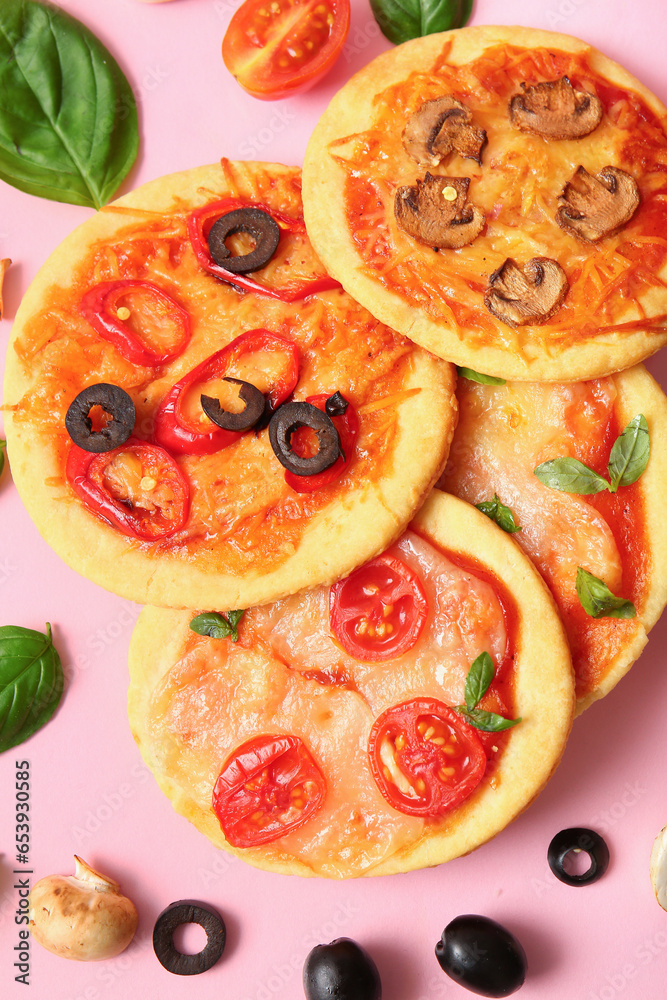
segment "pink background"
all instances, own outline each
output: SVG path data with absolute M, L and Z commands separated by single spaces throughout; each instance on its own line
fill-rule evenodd
M 139 608 L 98 588 L 66 568 L 39 537 L 5 471 L 0 488 L 0 595 L 2 622 L 42 629 L 49 620 L 67 669 L 68 683 L 62 706 L 47 728 L 0 761 L 0 996 L 26 997 L 25 989 L 14 983 L 17 893 L 14 884 L 14 760 L 31 760 L 33 817 L 31 855 L 33 878 L 70 870 L 74 852 L 115 877 L 140 908 L 139 936 L 120 958 L 101 964 L 66 963 L 31 944 L 31 995 L 59 1000 L 113 1000 L 130 997 L 265 1000 L 302 997 L 301 968 L 310 947 L 343 935 L 358 940 L 375 956 L 384 984 L 384 1000 L 431 1000 L 469 996 L 441 972 L 432 952 L 444 926 L 459 913 L 483 913 L 507 925 L 525 945 L 530 969 L 522 1000 L 663 999 L 667 959 L 667 916 L 654 901 L 647 872 L 652 840 L 667 820 L 667 685 L 663 665 L 667 617 L 655 628 L 645 654 L 615 691 L 577 721 L 560 768 L 538 801 L 500 836 L 474 854 L 441 867 L 400 876 L 341 883 L 283 877 L 258 871 L 215 849 L 170 807 L 140 759 L 126 721 L 127 647 Z M 353 0 L 352 29 L 342 57 L 328 78 L 307 95 L 272 103 L 255 101 L 237 86 L 220 61 L 220 42 L 238 0 L 184 0 L 149 5 L 132 0 L 61 0 L 61 6 L 86 22 L 114 53 L 132 84 L 140 105 L 141 153 L 123 191 L 165 173 L 229 157 L 300 163 L 310 132 L 335 90 L 388 44 L 379 34 L 366 0 Z M 472 23 L 517 23 L 563 31 L 586 39 L 622 63 L 666 101 L 664 0 L 476 0 Z M 5 286 L 6 315 L 0 329 L 4 345 L 22 293 L 47 255 L 91 210 L 39 200 L 0 183 L 0 256 L 14 259 Z M 189 979 L 170 976 L 152 953 L 151 936 L 155 916 L 172 900 L 190 897 L 213 903 L 227 919 L 228 946 L 221 962 L 207 974 Z M 547 869 L 546 849 L 554 833 L 570 825 L 592 826 L 607 838 L 612 858 L 608 874 L 594 886 L 578 889 L 560 884 Z M 665 354 L 648 365 L 667 386 Z M 201 946 L 195 930 L 188 935 L 190 946 Z

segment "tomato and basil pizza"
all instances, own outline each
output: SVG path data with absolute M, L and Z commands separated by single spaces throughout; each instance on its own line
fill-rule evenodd
M 576 680 L 578 712 L 610 691 L 636 660 L 667 601 L 667 535 L 663 511 L 663 495 L 667 474 L 667 398 L 642 365 L 609 377 L 578 383 L 511 383 L 491 386 L 460 378 L 458 386 L 460 417 L 441 487 L 478 506 L 510 533 L 539 569 L 557 603 L 571 647 Z
M 523 28 L 481 26 L 415 39 L 377 57 L 337 93 L 311 136 L 304 164 L 304 207 L 309 234 L 323 261 L 344 287 L 378 317 L 445 359 L 487 373 L 518 380 L 574 380 L 608 374 L 639 362 L 667 342 L 667 138 L 664 105 L 623 68 L 583 42 L 569 36 Z
M 398 536 L 442 470 L 453 429 L 455 406 L 453 369 L 378 322 L 330 278 L 309 244 L 302 216 L 300 171 L 272 164 L 235 164 L 223 159 L 222 164 L 190 170 L 151 182 L 101 210 L 66 239 L 44 266 L 26 294 L 16 318 L 8 350 L 4 404 L 8 445 L 15 481 L 30 514 L 45 538 L 70 565 L 92 580 L 135 601 L 178 607 L 207 605 L 223 610 L 271 600 L 317 582 L 331 582 L 378 552 Z
M 229 616 L 148 607 L 140 615 L 130 646 L 129 718 L 140 752 L 174 806 L 214 842 L 259 867 L 284 873 L 341 878 L 398 872 L 437 864 L 473 850 L 506 826 L 542 788 L 558 762 L 570 728 L 574 706 L 573 674 L 565 635 L 548 590 L 529 560 L 497 527 L 469 504 L 435 490 L 400 540 L 342 580 Z

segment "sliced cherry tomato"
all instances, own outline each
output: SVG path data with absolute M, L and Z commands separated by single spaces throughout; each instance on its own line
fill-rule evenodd
M 85 451 L 73 444 L 70 449 L 66 466 L 66 476 L 72 487 L 92 513 L 103 519 L 126 535 L 150 541 L 171 536 L 183 527 L 187 519 L 189 507 L 189 488 L 177 464 L 163 449 L 131 437 L 124 445 L 111 451 L 99 454 Z
M 330 588 L 330 625 L 335 638 L 350 655 L 363 662 L 381 661 L 397 657 L 414 646 L 425 624 L 429 610 L 428 601 L 422 584 L 417 575 L 406 564 L 396 557 L 385 553 L 365 564 Z
M 368 749 L 371 771 L 381 793 L 394 808 L 406 814 L 432 817 L 439 816 L 456 807 L 470 795 L 482 779 L 486 768 L 487 758 L 478 734 L 452 709 L 436 699 L 418 698 L 392 707 L 377 718 L 371 730 Z
M 283 232 L 306 234 L 305 224 L 302 218 L 294 219 L 268 207 L 264 204 L 236 199 L 227 199 L 204 206 L 192 212 L 188 218 L 187 226 L 189 239 L 199 263 L 205 270 L 219 278 L 244 290 L 254 292 L 287 302 L 297 301 L 317 292 L 340 288 L 340 283 L 330 276 L 325 274 L 318 278 L 277 289 L 262 285 L 249 275 L 237 274 L 227 270 L 212 259 L 208 245 L 208 235 L 215 221 L 223 215 L 239 208 L 252 207 L 267 212 L 277 223 Z
M 330 466 L 319 473 L 308 476 L 300 476 L 288 471 L 285 472 L 285 481 L 296 493 L 307 493 L 314 492 L 332 483 L 345 472 L 353 457 L 359 429 L 359 424 L 356 410 L 349 401 L 345 414 L 336 415 L 331 418 L 338 432 L 344 457 L 341 456 Z M 311 446 L 316 447 L 316 436 L 306 428 L 299 428 L 292 434 L 291 443 L 293 450 L 303 457 L 313 453 Z M 326 402 L 329 397 L 326 393 L 307 397 L 306 401 L 324 412 Z
M 246 91 L 261 99 L 277 99 L 307 89 L 328 72 L 341 53 L 350 26 L 350 1 L 345 0 L 246 0 L 233 16 L 223 40 L 222 51 L 224 64 Z
M 153 366 L 168 362 L 180 354 L 190 339 L 191 330 L 189 313 L 167 293 L 151 282 L 132 279 L 102 282 L 88 290 L 81 301 L 81 313 L 99 335 L 112 344 L 125 359 L 136 365 Z M 151 346 L 150 340 L 157 341 L 155 347 Z M 159 343 L 162 338 L 167 343 Z
M 267 396 L 269 408 L 273 411 L 291 394 L 297 382 L 299 370 L 298 349 L 293 343 L 264 329 L 257 329 L 242 334 L 224 348 L 200 364 L 175 384 L 165 397 L 155 413 L 155 442 L 175 454 L 211 454 L 237 440 L 243 432 L 229 431 L 217 426 L 201 410 L 201 422 L 195 423 L 183 412 L 186 396 L 193 386 L 214 379 L 220 379 L 229 372 L 236 372 L 249 356 L 256 353 L 267 353 L 281 357 L 280 373 L 273 381 Z
M 235 847 L 252 847 L 275 840 L 300 827 L 320 808 L 325 797 L 326 783 L 324 776 L 301 739 L 292 735 L 262 735 L 250 739 L 235 750 L 224 764 L 213 790 L 212 806 L 227 840 Z

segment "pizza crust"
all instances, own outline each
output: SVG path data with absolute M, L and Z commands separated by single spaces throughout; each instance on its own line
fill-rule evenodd
M 437 546 L 473 561 L 502 581 L 517 605 L 514 711 L 523 721 L 513 731 L 495 772 L 495 788 L 484 780 L 475 793 L 451 814 L 438 831 L 427 831 L 414 843 L 357 874 L 384 875 L 438 864 L 472 851 L 498 833 L 525 808 L 546 783 L 561 757 L 573 718 L 574 702 L 573 676 L 567 643 L 552 600 L 537 571 L 512 540 L 476 509 L 458 499 L 435 490 L 410 526 Z M 151 716 L 154 692 L 184 653 L 192 612 L 148 608 L 143 609 L 132 637 L 129 654 L 130 678 L 128 706 L 131 729 L 142 755 L 177 812 L 185 816 L 217 846 L 226 849 L 254 865 L 284 874 L 316 875 L 308 863 L 295 858 L 265 858 L 259 849 L 242 850 L 229 846 L 208 803 L 186 787 L 186 781 L 165 767 L 164 736 Z M 364 846 L 347 845 L 358 852 Z
M 348 227 L 344 197 L 346 171 L 335 161 L 329 147 L 332 142 L 364 131 L 372 125 L 376 95 L 415 72 L 422 72 L 435 63 L 447 42 L 452 42 L 447 62 L 460 66 L 481 56 L 487 48 L 503 45 L 530 48 L 542 47 L 573 53 L 585 53 L 592 68 L 614 85 L 635 91 L 658 116 L 664 119 L 667 110 L 657 97 L 618 64 L 584 42 L 568 35 L 514 26 L 478 26 L 413 39 L 382 54 L 359 72 L 336 94 L 317 124 L 307 147 L 303 170 L 304 211 L 308 232 L 319 255 L 345 288 L 377 317 L 437 355 L 462 366 L 508 379 L 542 381 L 574 381 L 609 374 L 647 358 L 667 342 L 665 323 L 620 333 L 612 331 L 564 345 L 548 340 L 541 327 L 533 327 L 530 339 L 518 338 L 510 328 L 498 321 L 495 343 L 471 343 L 464 330 L 433 319 L 394 290 L 383 286 L 363 263 Z M 664 287 L 648 289 L 642 299 L 645 317 L 657 317 L 667 313 L 667 294 Z M 528 237 L 522 263 L 534 256 Z M 454 175 L 465 171 L 460 160 L 452 169 Z M 643 314 L 628 313 L 621 321 L 632 321 Z M 407 173 L 416 167 L 406 154 Z M 667 280 L 667 265 L 660 276 Z M 436 172 L 448 172 L 442 165 Z

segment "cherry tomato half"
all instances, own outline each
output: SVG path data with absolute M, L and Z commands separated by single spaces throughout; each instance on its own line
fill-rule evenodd
M 389 708 L 377 718 L 371 730 L 368 749 L 371 771 L 381 793 L 392 806 L 402 813 L 432 817 L 441 815 L 456 807 L 469 796 L 482 779 L 486 768 L 487 758 L 477 732 L 452 709 L 436 699 L 418 698 Z
M 328 72 L 340 54 L 349 30 L 350 18 L 350 0 L 246 0 L 233 16 L 223 40 L 222 53 L 225 65 L 245 90 L 261 99 L 278 99 L 307 89 Z
M 321 807 L 326 791 L 325 778 L 302 740 L 294 735 L 262 735 L 250 739 L 235 750 L 225 762 L 213 790 L 212 806 L 228 842 L 237 847 L 252 847 L 275 840 L 300 827 Z
M 401 655 L 415 644 L 425 624 L 429 608 L 425 591 L 417 575 L 401 560 L 385 553 L 365 564 L 330 588 L 330 625 L 335 638 L 350 655 L 363 662 L 381 661 Z
M 131 437 L 123 446 L 104 453 L 87 452 L 75 445 L 71 446 L 66 463 L 66 476 L 72 487 L 90 511 L 128 536 L 150 541 L 171 536 L 183 527 L 187 519 L 189 508 L 189 487 L 175 461 L 162 448 Z
M 353 456 L 359 428 L 358 418 L 354 406 L 349 402 L 344 414 L 336 415 L 331 418 L 338 433 L 345 458 L 339 456 L 333 464 L 319 473 L 302 477 L 286 470 L 284 477 L 287 485 L 297 493 L 309 493 L 317 491 L 338 479 L 346 470 Z M 309 431 L 305 428 L 298 428 L 291 437 L 291 446 L 302 458 L 310 454 Z M 329 395 L 325 393 L 307 397 L 306 401 L 324 412 Z

